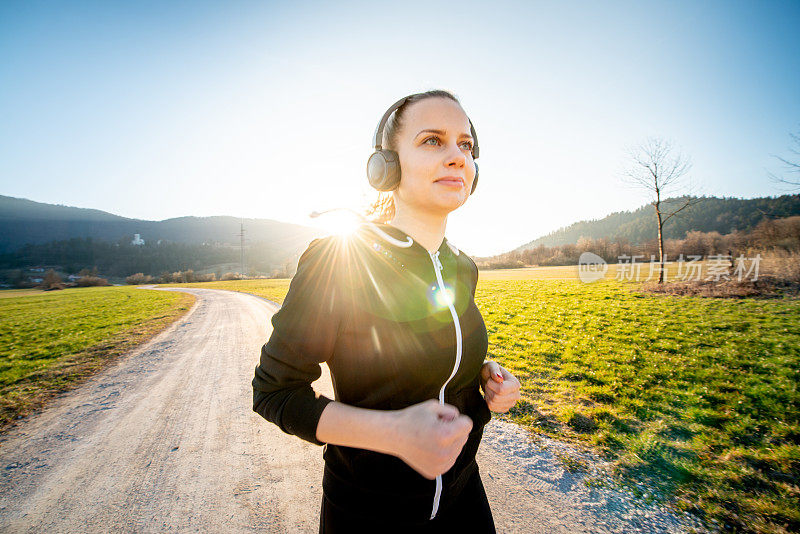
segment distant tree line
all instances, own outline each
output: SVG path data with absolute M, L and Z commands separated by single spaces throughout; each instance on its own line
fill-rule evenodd
M 716 232 L 722 235 L 730 234 L 736 231 L 744 232 L 753 230 L 764 217 L 775 219 L 800 215 L 800 193 L 770 198 L 741 199 L 735 198 L 699 197 L 702 201 L 680 212 L 680 216 L 671 219 L 663 226 L 664 238 L 675 239 L 683 239 L 688 231 Z M 581 221 L 560 229 L 520 247 L 527 249 L 543 245 L 550 247 L 577 242 L 580 237 L 599 239 L 605 238 L 620 242 L 643 243 L 657 238 L 657 231 L 653 216 L 653 207 L 647 204 L 632 212 L 615 212 L 599 220 Z M 693 197 L 675 197 L 663 201 L 665 209 L 669 210 Z
M 97 270 L 82 269 L 74 281 L 65 282 L 57 272 L 53 269 L 48 269 L 41 280 L 41 282 L 36 283 L 25 277 L 21 270 L 12 271 L 6 280 L 12 287 L 19 288 L 38 288 L 46 290 L 57 290 L 74 287 L 111 286 L 107 279 L 97 276 Z
M 190 269 L 185 271 L 169 272 L 165 272 L 158 276 L 146 275 L 142 273 L 136 273 L 125 278 L 127 284 L 135 285 L 155 283 L 161 284 L 178 283 L 212 282 L 218 279 L 215 273 L 199 274 Z M 219 280 L 236 280 L 245 279 L 246 277 L 237 272 L 227 272 L 219 277 Z
M 154 275 L 165 272 L 185 271 L 191 269 L 201 269 L 209 266 L 227 263 L 238 263 L 240 259 L 240 252 L 238 248 L 216 245 L 199 245 L 168 242 L 157 244 L 149 242 L 143 245 L 130 245 L 131 239 L 126 237 L 115 242 L 110 242 L 89 238 L 78 238 L 33 245 L 26 245 L 14 252 L 0 255 L 0 269 L 17 269 L 40 265 L 51 266 L 60 266 L 61 271 L 69 273 L 77 272 L 84 268 L 95 268 L 105 276 L 124 277 L 138 272 Z
M 747 256 L 761 250 L 781 250 L 791 253 L 800 253 L 800 215 L 779 219 L 764 218 L 752 231 L 735 231 L 724 235 L 717 231 L 706 232 L 696 231 L 688 231 L 683 239 L 665 239 L 664 246 L 668 261 L 675 261 L 682 253 L 685 259 L 689 255 L 709 256 L 719 254 L 743 255 Z M 483 269 L 496 269 L 534 266 L 577 265 L 581 254 L 588 251 L 598 255 L 609 263 L 617 263 L 620 256 L 643 255 L 638 261 L 650 261 L 651 256 L 658 260 L 658 241 L 654 238 L 639 244 L 632 244 L 628 239 L 620 238 L 616 239 L 580 237 L 576 243 L 550 247 L 541 245 L 522 251 L 514 251 L 490 258 L 475 258 L 476 264 Z

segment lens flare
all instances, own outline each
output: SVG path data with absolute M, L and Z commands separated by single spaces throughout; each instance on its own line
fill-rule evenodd
M 454 294 L 451 288 L 445 286 L 442 290 L 434 287 L 433 297 L 434 295 L 434 301 L 438 306 L 443 307 L 448 307 L 449 305 L 454 303 Z
M 332 211 L 323 215 L 320 220 L 322 227 L 327 231 L 340 236 L 350 236 L 358 229 L 361 222 L 357 215 L 348 211 Z

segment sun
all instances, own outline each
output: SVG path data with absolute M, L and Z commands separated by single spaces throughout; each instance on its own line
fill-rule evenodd
M 344 210 L 327 212 L 321 217 L 319 222 L 321 227 L 325 230 L 333 234 L 341 236 L 349 236 L 356 232 L 361 223 L 360 219 L 355 213 Z

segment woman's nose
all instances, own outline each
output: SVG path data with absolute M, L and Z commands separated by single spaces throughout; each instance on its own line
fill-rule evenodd
M 448 150 L 447 155 L 446 165 L 464 166 L 466 159 L 465 155 L 457 144 L 453 145 L 450 145 Z

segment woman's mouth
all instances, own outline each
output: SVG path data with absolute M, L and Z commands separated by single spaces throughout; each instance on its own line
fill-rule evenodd
M 464 183 L 463 179 L 459 177 L 450 176 L 448 177 L 444 177 L 439 179 L 434 183 L 440 184 L 451 187 L 463 187 Z

